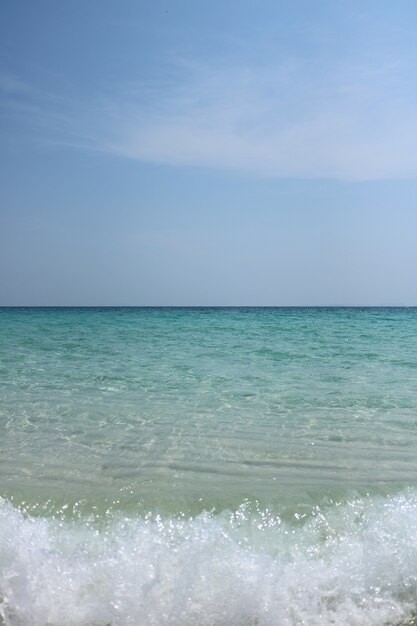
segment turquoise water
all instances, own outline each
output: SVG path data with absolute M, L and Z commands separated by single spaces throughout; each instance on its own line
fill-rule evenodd
M 405 624 L 417 611 L 417 309 L 317 308 L 248 308 L 178 309 L 174 308 L 34 309 L 0 309 L 0 615 L 5 626 L 56 626 L 195 625 Z

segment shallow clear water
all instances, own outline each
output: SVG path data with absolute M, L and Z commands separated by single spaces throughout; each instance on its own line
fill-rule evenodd
M 122 625 L 366 624 L 407 623 L 417 608 L 417 309 L 252 309 L 0 309 L 0 557 L 0 614 L 7 626 Z

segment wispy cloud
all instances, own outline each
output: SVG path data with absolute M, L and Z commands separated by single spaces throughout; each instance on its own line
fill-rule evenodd
M 248 173 L 254 176 L 350 179 L 354 180 L 411 177 L 417 175 L 417 95 L 407 88 L 407 69 L 393 60 L 382 65 L 372 62 L 348 65 L 331 64 L 324 72 L 307 61 L 289 58 L 269 67 L 212 67 L 194 63 L 179 62 L 171 79 L 151 84 L 135 83 L 114 88 L 109 93 L 60 106 L 59 116 L 53 102 L 41 113 L 51 129 L 49 140 L 58 143 L 97 150 L 145 162 L 224 169 Z M 0 88 L 25 96 L 24 84 L 0 79 Z
M 0 73 L 0 92 L 3 92 L 3 94 L 16 94 L 29 93 L 33 92 L 33 88 L 27 83 L 22 80 L 15 75 L 10 73 Z
M 103 149 L 131 158 L 150 162 L 227 169 L 246 172 L 261 176 L 354 179 L 409 177 L 417 174 L 417 103 L 413 95 L 404 91 L 403 70 L 394 63 L 386 64 L 383 71 L 378 65 L 366 64 L 333 68 L 322 76 L 319 69 L 289 59 L 285 64 L 269 68 L 208 68 L 195 65 L 186 66 L 179 81 L 153 91 L 151 102 L 113 99 L 108 128 L 113 138 L 103 143 Z
M 90 124 L 83 115 L 85 105 L 90 109 L 87 102 L 82 103 L 80 99 L 51 89 L 47 90 L 34 85 L 15 74 L 0 72 L 0 112 L 7 121 L 4 127 L 4 136 L 11 133 L 13 141 L 17 139 L 32 142 L 34 141 L 43 145 L 65 146 L 89 149 L 100 139 L 95 130 L 94 136 L 87 133 L 87 129 Z M 89 118 L 95 119 L 90 113 Z

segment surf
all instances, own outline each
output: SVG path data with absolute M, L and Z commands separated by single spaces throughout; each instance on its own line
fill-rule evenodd
M 0 508 L 0 613 L 4 626 L 195 626 L 270 626 L 321 625 L 372 626 L 404 623 L 411 618 L 416 608 L 417 590 L 417 492 L 409 490 L 389 497 L 369 496 L 312 507 L 309 512 L 294 513 L 289 520 L 269 510 L 244 503 L 236 510 L 218 514 L 204 512 L 197 516 L 149 514 L 130 516 L 110 512 L 105 522 L 89 517 L 70 520 L 57 517 L 33 517 L 3 499 Z

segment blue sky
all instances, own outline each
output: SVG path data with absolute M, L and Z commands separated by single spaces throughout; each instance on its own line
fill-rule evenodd
M 74 0 L 70 2 L 3 0 L 0 6 L 0 305 L 375 305 L 417 304 L 417 9 L 415 1 L 322 1 L 242 2 Z

